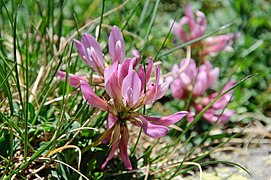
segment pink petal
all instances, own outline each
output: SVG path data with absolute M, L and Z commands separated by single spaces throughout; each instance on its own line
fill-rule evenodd
M 204 13 L 203 13 L 200 11 L 196 11 L 197 20 L 192 30 L 191 31 L 191 36 L 193 39 L 201 37 L 204 33 L 207 27 L 207 21 L 206 21 Z
M 190 112 L 187 114 L 187 118 L 188 122 L 192 122 L 193 121 L 195 116 L 195 112 Z
M 122 63 L 123 60 L 125 56 L 125 47 L 123 37 L 121 32 L 118 28 L 117 26 L 113 26 L 112 30 L 109 36 L 108 42 L 109 50 L 110 55 L 112 59 L 112 62 L 119 61 L 117 62 Z
M 180 30 L 179 34 L 180 38 L 183 42 L 187 42 L 191 40 L 192 39 L 190 34 L 188 33 L 190 32 L 186 32 L 185 27 L 189 25 L 189 21 L 190 21 L 188 17 L 185 17 L 181 18 L 181 19 L 178 24 L 179 24 Z
M 71 86 L 76 87 L 80 85 L 80 80 L 88 82 L 88 80 L 86 76 L 82 76 L 78 75 L 68 74 L 68 82 L 69 82 Z M 62 71 L 58 70 L 60 71 L 57 71 L 57 75 L 63 80 L 67 79 L 66 78 L 66 73 Z
M 87 101 L 88 104 L 94 107 L 97 107 L 105 111 L 107 111 L 107 105 L 105 101 L 98 97 L 86 81 L 82 81 L 81 79 L 80 83 L 80 87 L 83 95 L 84 100 Z
M 108 114 L 107 125 L 107 129 L 109 129 L 113 127 L 117 121 L 118 119 L 118 117 L 113 115 L 110 113 Z
M 190 4 L 187 4 L 185 8 L 185 16 L 188 17 L 189 21 L 189 24 L 190 30 L 193 29 L 194 29 L 195 22 L 193 12 L 191 7 Z
M 86 54 L 85 49 L 82 43 L 76 39 L 74 39 L 75 44 L 77 47 L 79 53 L 81 57 L 82 57 L 86 64 L 87 64 L 92 67 L 92 65 L 86 58 Z
M 61 79 L 65 80 L 66 76 L 66 72 L 65 72 L 58 70 L 57 73 L 57 77 L 58 75 Z
M 143 91 L 145 84 L 145 73 L 143 67 L 140 65 L 138 69 L 138 75 L 141 81 L 142 86 L 141 87 L 141 91 Z
M 172 96 L 177 99 L 181 99 L 183 96 L 183 90 L 182 83 L 181 79 L 175 79 L 171 85 Z
M 108 162 L 112 159 L 115 153 L 119 146 L 120 141 L 118 139 L 117 142 L 113 142 L 112 145 L 111 150 L 108 156 L 103 164 L 102 163 L 101 169 L 103 170 Z
M 107 68 L 105 68 L 104 73 L 104 77 L 105 85 L 109 79 L 110 79 L 112 74 L 116 71 L 117 71 L 118 67 L 118 62 L 114 62 L 116 63 L 113 63 L 113 65 Z
M 189 61 L 189 63 L 187 67 L 185 68 L 184 72 L 190 79 L 194 80 L 196 78 L 197 74 L 197 69 L 195 61 L 191 58 Z M 179 67 L 181 67 L 185 65 L 186 61 L 186 59 L 182 59 L 182 60 L 179 65 Z
M 168 128 L 166 126 L 158 125 L 153 124 L 148 121 L 143 117 L 141 116 L 137 116 L 137 118 L 141 120 L 142 123 L 138 123 L 139 126 L 141 126 L 145 134 L 153 138 L 159 138 L 166 135 L 168 131 Z
M 209 72 L 208 77 L 208 86 L 213 88 L 214 87 L 214 83 L 218 80 L 220 69 L 219 71 L 219 67 L 218 69 L 217 67 L 213 69 Z
M 231 116 L 235 115 L 234 114 L 234 110 L 225 109 L 223 113 L 220 117 L 219 122 L 224 123 L 230 120 Z
M 119 64 L 118 73 L 118 74 L 120 85 L 122 85 L 123 80 L 127 75 L 130 67 L 131 68 L 132 66 L 132 59 L 128 58 L 120 65 Z
M 158 90 L 157 89 L 155 100 L 157 100 L 163 97 L 166 93 L 168 89 L 169 85 L 169 83 L 168 82 L 164 82 L 164 83 L 159 85 Z
M 95 38 L 90 35 L 85 33 L 82 38 L 81 41 L 75 40 L 74 41 L 78 49 L 79 53 L 85 62 L 90 66 L 97 72 L 100 74 L 103 74 L 104 66 L 104 61 L 102 52 L 98 42 L 97 42 Z
M 144 104 L 152 104 L 155 96 L 155 92 L 156 88 L 154 84 L 148 84 L 147 86 L 145 95 L 144 100 Z
M 169 27 L 173 26 L 172 27 L 172 32 L 177 38 L 182 39 L 180 35 L 181 28 L 179 24 L 179 23 L 176 22 L 172 20 L 170 20 L 169 23 Z
M 169 116 L 161 117 L 151 117 L 145 116 L 144 118 L 153 124 L 158 125 L 168 126 L 172 124 L 174 124 L 179 121 L 189 113 L 186 111 L 181 111 L 179 112 L 178 112 Z
M 205 72 L 201 71 L 202 72 L 199 72 L 196 83 L 193 90 L 193 95 L 198 96 L 202 95 L 208 88 L 207 74 Z
M 162 84 L 161 85 L 159 81 L 160 79 L 160 68 L 158 65 L 156 68 L 156 79 L 155 88 L 155 92 L 154 96 L 153 101 L 155 101 L 159 99 L 164 96 L 168 89 L 169 85 L 169 83 L 165 82 Z
M 110 97 L 118 102 L 122 101 L 121 87 L 119 81 L 117 74 L 119 72 L 115 71 L 111 76 L 111 78 L 106 82 L 105 87 L 106 91 Z
M 131 170 L 132 170 L 132 165 L 129 158 L 127 150 L 128 148 L 129 133 L 127 127 L 125 126 L 120 128 L 124 129 L 123 130 L 122 135 L 121 133 L 121 138 L 119 146 L 120 154 L 122 160 L 125 168 Z
M 139 51 L 135 49 L 133 49 L 132 51 L 133 57 L 134 55 L 133 62 L 133 67 L 137 66 L 137 65 L 139 62 L 141 56 Z
M 130 106 L 128 107 L 133 107 L 138 101 L 140 97 L 141 93 L 141 82 L 137 74 L 134 70 L 130 70 L 128 74 L 124 79 L 122 85 L 122 95 L 125 105 L 126 103 Z
M 148 84 L 146 89 L 147 89 L 145 96 L 144 103 L 145 104 L 150 104 L 154 102 L 156 100 L 161 98 L 166 92 L 168 88 L 169 84 L 170 83 L 165 82 L 162 84 L 161 85 L 159 81 L 160 79 L 160 68 L 158 65 L 156 68 L 156 82 L 155 84 L 151 83 Z

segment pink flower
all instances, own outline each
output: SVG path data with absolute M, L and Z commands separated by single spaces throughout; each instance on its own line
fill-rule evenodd
M 181 40 L 184 42 L 187 42 L 194 39 L 201 37 L 204 33 L 206 29 L 207 25 L 206 18 L 205 20 L 205 15 L 200 11 L 195 11 L 196 19 L 190 5 L 188 4 L 187 3 L 185 10 L 185 16 L 181 18 L 181 19 L 178 23 L 173 21 L 170 21 L 170 27 L 174 22 L 172 30 L 175 35 Z
M 82 58 L 85 62 L 87 64 L 97 73 L 102 76 L 104 73 L 105 66 L 104 65 L 104 60 L 101 48 L 99 44 L 95 38 L 91 35 L 85 33 L 82 38 L 81 41 L 79 41 L 75 39 L 74 41 L 77 47 L 79 53 Z M 108 45 L 109 53 L 111 58 L 112 64 L 115 62 L 121 63 L 124 61 L 125 57 L 125 46 L 123 37 L 121 32 L 117 26 L 113 26 L 113 27 L 108 39 Z M 134 65 L 135 67 L 138 63 L 140 58 L 140 54 L 137 50 L 133 50 L 133 55 L 135 56 L 133 59 Z
M 88 64 L 92 69 L 93 67 L 94 71 L 101 75 L 103 75 L 104 67 L 104 60 L 103 56 L 102 51 L 99 44 L 94 37 L 90 35 L 85 33 L 82 38 L 81 41 L 79 41 L 75 39 L 74 41 L 76 45 L 80 55 L 87 65 Z
M 184 65 L 186 60 L 184 58 L 178 65 L 174 65 L 172 69 L 173 75 L 175 79 L 173 81 L 170 86 L 172 92 L 172 96 L 177 99 L 181 99 L 188 98 L 191 92 L 192 93 L 191 106 L 190 108 L 191 110 L 187 116 L 188 121 L 191 122 L 194 120 L 195 112 L 193 111 L 199 112 L 203 109 L 210 103 L 214 100 L 215 97 L 219 95 L 218 93 L 213 93 L 209 95 L 207 90 L 211 88 L 214 89 L 215 87 L 214 85 L 218 78 L 219 74 L 219 68 L 213 68 L 211 63 L 208 61 L 198 67 L 193 59 L 190 59 L 189 64 L 183 72 L 179 73 L 179 69 Z M 234 113 L 234 111 L 227 109 L 222 113 L 223 110 L 227 105 L 230 100 L 232 95 L 232 91 L 223 96 L 219 99 L 204 113 L 203 117 L 211 123 L 214 123 L 219 117 L 219 124 L 227 122 Z M 222 93 L 234 85 L 234 81 L 230 81 L 223 89 Z
M 127 59 L 121 64 L 115 63 L 110 67 L 106 68 L 104 72 L 105 85 L 105 89 L 111 100 L 106 101 L 98 97 L 91 88 L 85 81 L 80 81 L 83 96 L 89 105 L 96 107 L 109 112 L 107 127 L 110 130 L 114 129 L 110 139 L 112 146 L 110 153 L 106 160 L 102 166 L 103 169 L 109 160 L 113 157 L 114 153 L 119 149 L 124 165 L 127 169 L 132 169 L 131 164 L 127 154 L 127 146 L 129 137 L 128 134 L 128 129 L 126 124 L 128 121 L 137 126 L 142 127 L 145 134 L 153 138 L 158 138 L 167 134 L 168 130 L 167 126 L 177 122 L 185 116 L 188 112 L 182 111 L 166 117 L 152 117 L 146 116 L 138 112 L 137 109 L 145 104 L 150 104 L 165 95 L 169 83 L 160 83 L 160 70 L 159 65 L 156 69 L 156 82 L 150 82 L 150 76 L 153 64 L 151 58 L 145 73 L 140 65 L 137 72 L 133 67 L 133 63 L 132 59 Z M 146 92 L 144 92 L 144 86 L 146 83 Z
M 118 28 L 117 26 L 113 26 L 113 27 L 108 40 L 109 51 L 113 64 L 116 60 L 117 61 L 121 63 L 123 62 L 125 55 L 125 47 L 123 37 L 121 32 Z
M 172 33 L 183 42 L 187 42 L 198 38 L 203 36 L 206 30 L 207 26 L 207 22 L 205 16 L 201 11 L 197 11 L 193 12 L 189 4 L 187 4 L 185 8 L 185 16 L 181 18 L 179 22 L 175 22 L 172 20 L 169 21 L 169 26 L 171 27 L 172 25 Z M 232 50 L 231 44 L 235 39 L 237 35 L 238 37 L 238 33 L 236 34 L 231 33 L 229 34 L 221 35 L 213 37 L 210 37 L 206 39 L 202 40 L 198 43 L 193 43 L 192 47 L 200 46 L 200 47 L 199 56 L 203 58 L 203 62 L 205 62 L 205 57 L 209 55 L 210 56 L 216 56 L 217 53 L 223 50 Z
M 203 117 L 211 123 L 213 123 L 217 121 L 219 118 L 218 124 L 222 124 L 228 121 L 230 118 L 234 113 L 234 111 L 226 108 L 227 105 L 231 99 L 233 91 L 230 91 L 217 100 L 203 115 Z M 195 105 L 196 110 L 199 112 L 206 106 L 216 98 L 219 94 L 218 93 L 214 93 L 206 97 L 202 98 L 199 103 Z M 232 87 L 234 85 L 235 81 L 230 81 L 223 89 L 221 93 L 225 92 L 226 91 Z M 225 109 L 223 113 L 222 114 L 223 109 Z
M 183 118 L 188 113 L 185 111 L 181 111 L 166 117 L 151 117 L 138 112 L 139 108 L 147 104 L 151 104 L 165 95 L 169 85 L 167 82 L 160 82 L 160 66 L 156 67 L 156 78 L 154 83 L 150 79 L 153 67 L 153 62 L 151 57 L 145 72 L 143 67 L 140 65 L 136 67 L 140 59 L 140 53 L 135 50 L 133 52 L 134 58 L 125 58 L 125 47 L 123 37 L 121 31 L 114 25 L 110 34 L 108 41 L 109 54 L 110 54 L 112 65 L 108 67 L 105 66 L 102 51 L 99 44 L 93 36 L 86 34 L 85 33 L 80 41 L 74 39 L 80 55 L 83 59 L 98 75 L 102 81 L 103 84 L 108 98 L 104 98 L 98 97 L 90 86 L 86 77 L 85 76 L 69 75 L 69 81 L 72 86 L 80 85 L 84 100 L 90 105 L 101 109 L 108 112 L 107 129 L 97 143 L 109 141 L 111 146 L 111 149 L 109 154 L 102 166 L 102 170 L 112 158 L 117 150 L 119 150 L 125 168 L 131 170 L 132 166 L 128 154 L 128 149 L 129 131 L 127 125 L 129 121 L 133 124 L 143 129 L 144 133 L 153 138 L 159 138 L 166 135 L 168 131 L 168 126 L 177 122 Z M 59 71 L 58 74 L 62 79 L 65 79 L 66 73 Z
M 208 62 L 206 62 L 199 67 L 199 68 L 201 72 L 205 72 L 207 75 L 207 86 L 211 88 L 214 88 L 214 84 L 217 80 L 219 76 L 219 69 L 218 67 L 214 68 L 213 68 L 211 63 L 207 61 Z
M 185 59 L 184 59 L 180 62 L 179 66 L 174 66 L 172 70 L 173 74 L 178 74 L 178 76 L 176 77 L 171 85 L 172 95 L 175 98 L 180 99 L 184 97 L 184 96 L 188 96 L 191 91 L 192 91 L 192 95 L 196 97 L 200 96 L 209 88 L 214 86 L 214 84 L 218 77 L 219 73 L 219 69 L 217 68 L 213 68 L 211 64 L 207 62 L 199 67 L 197 68 L 194 60 L 190 58 L 189 64 L 186 68 L 182 73 L 178 73 L 178 69 L 184 65 L 185 61 Z
M 224 49 L 227 50 L 232 50 L 232 47 L 230 45 L 234 39 L 235 37 L 236 36 L 232 33 L 229 34 L 216 36 L 214 37 L 210 37 L 204 40 L 203 41 L 203 56 L 209 55 L 211 56 L 215 56 L 216 54 Z

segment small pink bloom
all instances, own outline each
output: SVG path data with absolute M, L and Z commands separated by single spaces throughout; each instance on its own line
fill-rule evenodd
M 139 62 L 141 56 L 139 51 L 135 49 L 134 50 L 133 48 L 132 53 L 134 57 L 133 59 L 134 63 L 133 61 L 133 67 L 137 66 Z
M 199 67 L 196 67 L 196 62 L 192 59 L 190 59 L 189 63 L 185 70 L 183 72 L 179 73 L 176 69 L 180 68 L 184 65 L 186 60 L 184 59 L 180 62 L 178 67 L 174 66 L 173 67 L 172 71 L 175 75 L 174 74 L 175 80 L 174 78 L 172 85 L 171 83 L 172 96 L 175 98 L 180 99 L 184 96 L 188 95 L 192 90 L 192 95 L 196 97 L 203 95 L 203 93 L 207 91 L 208 88 L 213 88 L 215 82 L 218 78 L 219 74 L 219 68 L 213 68 L 210 62 L 207 62 Z
M 170 88 L 171 88 L 172 96 L 177 99 L 181 99 L 183 97 L 184 93 L 182 81 L 181 79 L 175 79 L 171 85 Z
M 74 41 L 76 45 L 80 55 L 85 62 L 87 64 L 91 67 L 98 73 L 101 75 L 103 75 L 104 67 L 104 61 L 102 51 L 99 45 L 99 44 L 94 37 L 90 35 L 85 33 L 82 38 L 81 41 L 79 41 L 75 39 Z
M 232 44 L 233 39 L 234 41 L 235 35 L 232 33 L 229 34 L 216 36 L 214 37 L 210 37 L 204 40 L 203 41 L 203 54 L 204 56 L 208 55 L 212 56 L 216 56 L 216 54 L 224 49 L 226 50 L 230 50 L 232 49 L 230 44 Z
M 203 117 L 211 123 L 213 123 L 217 121 L 219 118 L 218 124 L 222 124 L 228 121 L 230 118 L 234 113 L 234 111 L 226 108 L 227 105 L 231 99 L 233 91 L 230 91 L 218 99 L 203 115 Z M 218 93 L 214 93 L 209 96 L 204 98 L 202 98 L 201 104 L 203 105 L 200 109 L 199 107 L 201 106 L 196 106 L 199 108 L 195 108 L 199 111 L 200 111 L 207 105 L 216 98 L 219 94 Z M 235 81 L 230 81 L 223 89 L 221 93 L 222 93 L 226 91 L 232 87 L 234 85 Z M 225 109 L 224 111 L 223 113 L 223 109 Z
M 181 18 L 181 19 L 178 23 L 171 21 L 170 22 L 170 27 L 174 22 L 172 30 L 175 35 L 184 42 L 187 42 L 194 39 L 201 37 L 204 33 L 206 29 L 207 25 L 207 20 L 206 22 L 205 16 L 202 12 L 198 11 L 196 11 L 195 16 L 196 14 L 196 19 L 190 5 L 188 4 L 187 3 L 185 10 L 185 16 Z
M 114 62 L 119 61 L 117 62 L 122 63 L 125 56 L 125 47 L 123 37 L 121 32 L 118 28 L 117 26 L 113 26 L 113 27 L 108 40 L 108 44 L 110 56 L 112 58 L 112 62 Z
M 149 83 L 147 86 L 146 94 L 144 102 L 146 104 L 151 104 L 155 101 L 159 99 L 163 96 L 164 96 L 169 86 L 168 82 L 162 82 L 164 83 L 160 84 L 160 68 L 158 65 L 156 68 L 156 80 L 155 84 L 153 83 Z
M 68 74 L 68 82 L 69 82 L 71 86 L 76 87 L 78 87 L 80 84 L 80 80 L 87 82 L 88 82 L 88 80 L 86 76 L 78 75 Z M 62 80 L 65 80 L 66 78 L 66 72 L 64 72 L 59 70 L 58 69 L 57 74 Z

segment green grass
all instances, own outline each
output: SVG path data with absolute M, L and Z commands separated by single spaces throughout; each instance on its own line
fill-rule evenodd
M 270 77 L 271 73 L 270 65 L 270 33 L 271 25 L 270 21 L 271 7 L 267 1 L 247 2 L 236 1 L 218 2 L 204 1 L 191 3 L 194 8 L 203 10 L 206 14 L 208 21 L 207 33 L 203 36 L 186 43 L 179 42 L 171 33 L 172 27 L 168 27 L 168 20 L 173 19 L 178 20 L 183 14 L 185 1 L 177 2 L 173 0 L 169 2 L 156 0 L 139 1 L 133 0 L 127 1 L 77 1 L 73 0 L 67 1 L 62 0 L 34 1 L 0 0 L 0 7 L 0 147 L 0 179 L 8 179 L 14 177 L 18 179 L 26 179 L 35 176 L 28 170 L 39 170 L 38 175 L 45 177 L 59 179 L 105 179 L 127 179 L 134 178 L 139 179 L 150 178 L 169 179 L 178 176 L 184 176 L 190 171 L 198 172 L 197 167 L 186 163 L 191 162 L 199 164 L 204 170 L 212 164 L 221 164 L 243 167 L 233 162 L 227 162 L 211 158 L 210 154 L 238 136 L 242 136 L 242 131 L 238 133 L 228 133 L 228 129 L 236 127 L 244 128 L 253 123 L 254 118 L 247 118 L 237 121 L 242 114 L 251 113 L 263 117 L 263 125 L 270 124 L 267 120 L 271 113 Z M 77 50 L 73 43 L 73 38 L 80 39 L 84 31 L 96 36 L 103 49 L 103 54 L 108 54 L 107 41 L 110 29 L 114 25 L 119 26 L 124 35 L 127 54 L 131 57 L 131 50 L 135 48 L 140 50 L 142 56 L 141 60 L 143 65 L 147 64 L 149 56 L 154 57 L 155 62 L 161 63 L 162 73 L 170 72 L 172 66 L 186 56 L 186 47 L 196 42 L 215 35 L 238 31 L 240 35 L 233 45 L 233 51 L 221 53 L 217 56 L 209 59 L 215 66 L 220 68 L 220 74 L 219 89 L 231 78 L 237 80 L 236 85 L 229 90 L 234 90 L 234 101 L 227 105 L 237 112 L 230 122 L 222 126 L 211 125 L 203 121 L 202 114 L 220 97 L 225 93 L 221 94 L 197 115 L 193 123 L 182 122 L 177 124 L 181 131 L 171 127 L 168 136 L 155 140 L 146 140 L 140 129 L 129 128 L 138 136 L 131 138 L 136 142 L 130 146 L 129 154 L 134 168 L 131 172 L 124 169 L 121 161 L 118 157 L 109 162 L 107 167 L 104 171 L 100 168 L 108 154 L 110 148 L 105 144 L 93 146 L 93 142 L 97 141 L 105 129 L 107 114 L 87 105 L 83 100 L 80 90 L 69 86 L 67 76 L 65 81 L 59 80 L 56 76 L 57 70 L 61 69 L 71 73 L 82 72 L 91 76 L 93 73 L 77 54 Z M 167 93 L 167 99 L 163 101 L 161 109 L 167 113 L 171 113 L 185 109 L 184 102 L 175 100 Z M 163 115 L 159 110 L 155 106 L 142 108 L 143 113 Z M 68 145 L 75 147 L 61 150 L 49 156 L 56 149 Z M 216 136 L 212 136 L 211 132 L 218 129 L 222 131 Z M 229 13 L 233 16 L 226 20 L 221 19 Z M 97 90 L 97 94 L 102 95 L 104 90 Z M 168 164 L 175 162 L 174 167 Z M 149 144 L 147 149 L 143 143 Z M 82 165 L 77 167 L 80 160 Z

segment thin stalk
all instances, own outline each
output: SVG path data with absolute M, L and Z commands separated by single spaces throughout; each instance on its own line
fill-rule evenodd
M 171 24 L 170 28 L 161 46 L 155 56 L 154 60 L 157 59 L 157 58 L 159 55 L 162 49 L 163 48 L 166 41 L 171 33 L 172 29 L 174 24 L 175 22 L 176 24 L 176 20 L 178 16 L 179 12 L 177 11 L 174 18 L 174 23 L 173 22 L 172 25 Z
M 140 16 L 139 23 L 138 23 L 140 27 L 144 21 L 144 18 L 146 14 L 149 4 L 150 0 L 146 0 L 144 4 L 144 6 L 142 12 Z
M 53 143 L 50 149 L 50 150 L 55 147 L 60 132 L 61 126 L 62 128 L 62 123 L 64 116 L 66 108 L 66 104 L 65 103 L 66 99 L 65 96 L 67 91 L 69 87 L 68 85 L 67 87 L 68 81 L 68 76 L 70 68 L 71 54 L 72 52 L 73 42 L 70 48 L 69 58 L 68 65 L 68 72 L 67 70 L 66 75 L 63 91 L 63 95 L 62 102 L 61 115 L 59 120 L 56 126 L 56 130 L 52 138 L 53 139 Z M 49 150 L 47 154 L 50 152 Z
M 132 12 L 127 19 L 127 20 L 124 25 L 121 29 L 122 32 L 127 26 L 131 19 L 135 13 L 140 4 L 142 0 L 138 0 L 138 1 L 135 7 Z
M 136 141 L 136 142 L 131 151 L 131 155 L 134 154 L 136 148 L 139 142 L 142 132 L 142 128 L 141 127 Z
M 102 10 L 101 14 L 100 19 L 99 29 L 97 37 L 97 40 L 98 42 L 101 34 L 101 32 L 103 20 L 104 11 L 105 7 L 105 0 L 103 0 L 102 3 Z
M 28 34 L 29 34 L 27 31 L 26 44 L 26 50 L 25 48 L 26 60 L 25 75 L 26 85 L 26 89 L 25 104 L 26 102 L 25 107 L 25 132 L 24 136 L 25 134 L 24 143 L 24 160 L 27 161 L 27 152 L 28 136 L 28 111 L 29 107 L 28 109 L 29 103 L 28 104 L 29 96 L 29 79 L 28 70 L 29 72 L 28 68 L 29 64 L 28 53 L 28 47 L 29 39 Z
M 17 23 L 17 11 L 19 7 L 16 7 L 14 15 L 13 28 L 13 49 L 14 59 L 14 63 L 16 64 L 15 68 L 16 80 L 16 84 L 18 91 L 19 95 L 20 103 L 22 107 L 22 112 L 24 108 L 23 100 L 21 92 L 19 76 L 18 67 L 17 56 L 16 52 L 17 46 L 16 40 L 17 41 L 16 35 Z M 13 11 L 13 8 L 12 9 Z
M 151 20 L 147 30 L 147 32 L 144 38 L 144 44 L 142 50 L 144 50 L 148 43 L 148 38 L 154 23 L 156 16 L 157 10 L 159 6 L 160 0 L 156 0 L 155 6 L 153 11 Z

